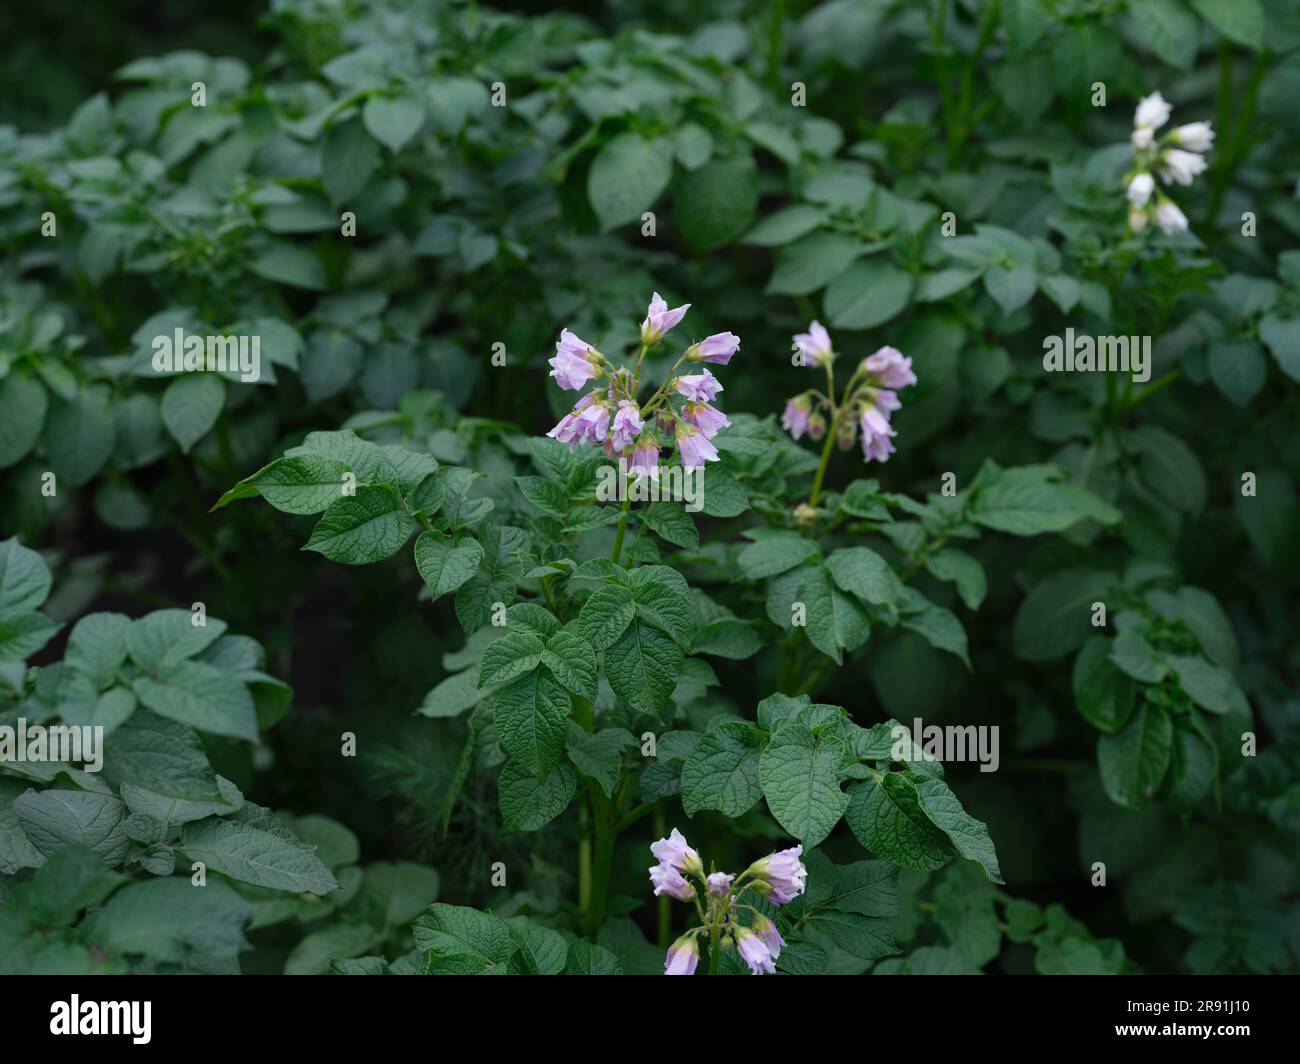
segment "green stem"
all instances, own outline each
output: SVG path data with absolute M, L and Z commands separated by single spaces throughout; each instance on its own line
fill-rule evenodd
M 837 435 L 839 420 L 839 414 L 837 411 L 828 429 L 825 443 L 823 449 L 819 466 L 813 485 L 808 505 L 815 508 L 819 498 L 825 474 L 827 469 L 832 448 Z
M 710 945 L 709 968 L 708 974 L 713 975 L 717 974 L 719 950 L 719 928 L 716 922 L 710 927 Z
M 618 564 L 621 553 L 630 513 L 631 498 L 624 490 L 624 500 L 621 507 L 621 514 L 610 559 L 613 563 Z

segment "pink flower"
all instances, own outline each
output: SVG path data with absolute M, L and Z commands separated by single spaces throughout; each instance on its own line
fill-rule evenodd
M 801 364 L 805 366 L 817 365 L 829 358 L 832 350 L 832 343 L 826 328 L 813 319 L 807 333 L 796 334 L 793 338 L 795 345 L 802 355 Z
M 676 442 L 684 469 L 702 468 L 706 462 L 718 460 L 718 453 L 715 447 L 699 429 L 683 420 L 678 423 L 676 434 Z
M 703 875 L 703 864 L 698 854 L 687 842 L 678 829 L 674 828 L 668 837 L 659 840 L 652 844 L 650 848 L 654 857 L 664 864 L 668 865 L 685 874 Z
M 756 914 L 753 923 L 753 930 L 766 946 L 774 959 L 778 958 L 782 949 L 786 944 L 774 922 L 762 914 Z
M 778 905 L 784 905 L 803 892 L 806 885 L 807 870 L 801 861 L 802 845 L 797 846 L 765 856 L 752 864 L 748 871 L 756 877 L 755 889 Z
M 701 402 L 710 402 L 724 389 L 720 382 L 705 368 L 700 374 L 679 376 L 676 380 L 675 385 L 676 391 L 690 401 Z
M 825 435 L 827 427 L 825 419 L 822 414 L 815 412 L 808 418 L 807 432 L 811 440 L 820 441 Z
M 594 402 L 577 414 L 574 426 L 576 442 L 589 442 L 595 444 L 601 443 L 607 434 L 610 417 L 610 410 L 604 403 Z
M 601 375 L 602 371 L 590 358 L 595 349 L 565 328 L 556 344 L 556 356 L 547 363 L 553 367 L 550 375 L 556 379 L 560 387 L 567 390 L 577 390 L 583 387 L 586 382 Z
M 737 946 L 741 955 L 754 975 L 765 974 L 776 974 L 772 955 L 766 943 L 750 929 L 742 927 L 736 933 Z
M 904 356 L 896 349 L 891 346 L 885 346 L 864 360 L 863 366 L 867 372 L 875 376 L 886 388 L 895 389 L 906 387 L 917 383 L 917 379 L 911 368 L 912 360 Z
M 699 429 L 707 439 L 711 439 L 723 428 L 731 424 L 728 418 L 720 411 L 706 403 L 698 402 L 689 402 L 684 405 L 682 415 L 683 420 Z
M 700 361 L 723 365 L 727 365 L 739 349 L 741 338 L 730 332 L 711 335 L 688 350 L 687 357 L 689 361 Z
M 685 879 L 680 871 L 668 863 L 662 863 L 650 868 L 649 872 L 655 896 L 666 895 L 682 901 L 688 901 L 695 897 L 695 887 Z
M 575 406 L 570 414 L 564 416 L 561 421 L 546 435 L 567 444 L 578 442 L 580 433 L 578 425 L 578 414 L 596 401 L 596 393 L 589 393 L 581 398 Z
M 681 321 L 690 307 L 690 303 L 670 310 L 666 303 L 658 293 L 654 292 L 641 328 L 642 342 L 648 347 L 657 344 L 663 336 Z
M 667 952 L 665 963 L 665 975 L 693 975 L 700 959 L 699 949 L 695 934 L 688 933 L 675 941 Z
M 621 400 L 613 419 L 613 431 L 611 443 L 615 451 L 621 451 L 625 448 L 631 446 L 642 431 L 644 424 L 636 404 L 629 400 Z
M 659 479 L 659 448 L 654 436 L 650 434 L 645 434 L 636 443 L 629 471 L 635 477 L 640 478 L 648 476 L 656 483 Z
M 715 872 L 707 877 L 706 881 L 708 894 L 715 897 L 724 897 L 728 894 L 731 884 L 735 877 L 729 874 L 721 872 Z
M 865 461 L 877 460 L 884 461 L 895 451 L 889 438 L 897 434 L 890 424 L 888 414 L 902 406 L 894 392 L 886 390 L 878 390 L 865 403 L 860 417 L 861 441 Z
M 806 396 L 801 395 L 787 401 L 781 420 L 782 427 L 790 432 L 793 439 L 797 441 L 804 433 L 809 431 L 809 417 L 811 410 L 811 404 Z

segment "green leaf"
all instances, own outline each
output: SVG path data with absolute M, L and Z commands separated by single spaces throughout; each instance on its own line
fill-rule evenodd
M 44 387 L 32 375 L 12 372 L 0 381 L 0 469 L 14 465 L 30 452 L 40 437 L 49 405 L 48 397 Z
M 658 628 L 646 622 L 638 615 L 606 650 L 604 659 L 606 676 L 614 692 L 636 712 L 656 713 L 669 701 L 681 670 L 683 653 L 677 642 Z
M 907 307 L 913 288 L 913 278 L 884 259 L 874 258 L 857 262 L 832 282 L 825 292 L 825 308 L 832 327 L 854 330 L 872 328 L 892 319 Z
M 569 943 L 564 975 L 623 975 L 622 964 L 614 953 L 602 946 L 588 942 L 583 939 L 576 939 Z
M 810 235 L 782 249 L 766 289 L 767 294 L 808 295 L 821 289 L 843 274 L 862 251 L 862 246 L 858 240 L 840 233 L 818 232 Z
M 132 660 L 148 672 L 155 672 L 201 653 L 225 634 L 228 625 L 216 618 L 204 617 L 183 609 L 167 609 L 155 611 L 134 621 L 127 632 L 127 648 Z
M 947 837 L 921 807 L 917 784 L 925 778 L 912 772 L 872 773 L 872 778 L 852 786 L 845 819 L 856 838 L 876 855 L 902 868 L 927 871 L 940 867 L 951 859 L 952 849 Z
M 707 732 L 697 743 L 681 769 L 682 807 L 689 817 L 704 809 L 714 809 L 730 817 L 738 817 L 749 811 L 763 794 L 759 776 L 761 746 L 754 726 L 745 721 L 728 721 Z
M 1202 466 L 1194 451 L 1182 440 L 1170 433 L 1153 425 L 1143 425 L 1130 434 L 1140 453 L 1139 470 L 1142 479 L 1155 494 L 1174 508 L 1193 515 L 1199 514 L 1204 508 L 1207 500 L 1207 484 Z
M 568 945 L 563 935 L 553 929 L 537 924 L 525 917 L 510 917 L 506 922 L 517 948 L 508 961 L 510 974 L 535 975 L 559 975 L 563 970 L 567 959 Z
M 494 705 L 494 719 L 497 733 L 503 748 L 512 759 L 511 764 L 535 777 L 543 776 L 564 758 L 568 721 L 572 706 L 569 693 L 546 673 L 532 672 L 518 678 L 497 692 Z
M 687 246 L 698 256 L 733 242 L 752 224 L 759 201 L 759 174 L 749 151 L 737 151 L 725 158 L 716 159 L 682 176 L 674 200 L 674 219 Z
M 957 656 L 970 670 L 971 666 L 966 635 L 959 619 L 947 609 L 928 602 L 923 609 L 905 614 L 900 620 L 900 625 L 923 636 L 931 646 Z
M 479 687 L 479 669 L 476 663 L 464 671 L 448 677 L 435 686 L 425 697 L 419 712 L 427 717 L 446 717 L 455 716 L 476 705 L 492 693 L 491 689 Z
M 156 678 L 142 675 L 133 681 L 132 688 L 142 704 L 159 715 L 208 733 L 255 741 L 257 737 L 257 719 L 252 697 L 242 680 L 202 662 L 178 661 L 160 669 Z
M 401 500 L 394 489 L 386 485 L 366 485 L 357 488 L 355 496 L 338 499 L 329 506 L 313 530 L 311 537 L 302 549 L 320 552 L 331 560 L 350 565 L 360 565 L 378 561 L 391 556 L 401 549 L 417 526 L 413 517 L 401 508 Z
M 890 566 L 880 555 L 865 547 L 840 548 L 830 554 L 826 564 L 834 583 L 840 588 L 873 605 L 882 606 L 898 602 L 902 596 L 902 588 L 900 582 Z
M 204 862 L 208 869 L 242 882 L 270 889 L 323 895 L 339 888 L 336 880 L 310 847 L 301 841 L 270 811 L 246 802 L 238 814 L 185 824 L 177 848 L 192 860 Z
M 380 148 L 367 132 L 362 121 L 355 118 L 329 130 L 322 139 L 320 173 L 326 191 L 335 207 L 339 206 L 359 193 L 375 173 L 380 163 Z
M 1093 637 L 1085 643 L 1074 663 L 1072 681 L 1076 704 L 1081 715 L 1094 727 L 1107 734 L 1114 734 L 1126 723 L 1133 710 L 1135 695 L 1135 688 L 1132 680 L 1121 672 L 1108 660 L 1110 641 L 1101 637 Z
M 1171 65 L 1184 70 L 1190 68 L 1195 58 L 1200 38 L 1200 26 L 1196 17 L 1178 0 L 1132 0 L 1128 8 L 1140 41 L 1160 58 Z
M 583 638 L 571 632 L 559 630 L 548 640 L 540 658 L 541 662 L 551 675 L 573 694 L 591 701 L 596 699 L 598 691 L 598 678 L 597 657 L 594 648 Z
M 943 780 L 934 775 L 916 779 L 915 787 L 920 807 L 933 824 L 943 832 L 959 855 L 980 864 L 989 880 L 999 884 L 1003 882 L 996 853 L 986 826 L 966 813 L 960 802 Z
M 503 768 L 499 782 L 499 802 L 503 820 L 503 829 L 507 831 L 535 831 L 546 825 L 566 809 L 577 788 L 578 779 L 575 770 L 564 762 L 557 763 L 541 780 L 515 761 L 511 760 Z
M 971 610 L 977 610 L 987 594 L 987 579 L 983 568 L 977 560 L 966 552 L 950 548 L 945 548 L 926 558 L 926 569 L 938 579 L 953 582 L 964 604 Z
M 223 495 L 212 509 L 220 509 L 232 501 L 259 493 L 272 507 L 282 512 L 301 515 L 320 513 L 344 496 L 345 476 L 350 470 L 346 463 L 323 455 L 309 453 L 302 455 L 277 459 L 242 481 Z
M 1009 315 L 1022 307 L 1031 300 L 1037 288 L 1038 278 L 1037 273 L 1033 266 L 1021 263 L 1009 266 L 995 265 L 987 269 L 983 275 L 983 284 L 988 294 L 999 306 L 1004 314 Z
M 688 550 L 698 550 L 700 541 L 698 532 L 691 517 L 684 509 L 680 503 L 663 501 L 651 504 L 642 514 L 642 518 L 648 528 L 668 542 Z
M 365 866 L 362 883 L 356 905 L 358 910 L 387 933 L 405 927 L 438 898 L 440 887 L 440 875 L 433 868 L 411 862 L 374 861 Z
M 1172 658 L 1170 662 L 1181 686 L 1196 704 L 1210 712 L 1218 714 L 1234 713 L 1249 714 L 1250 707 L 1243 692 L 1230 672 L 1222 667 L 1209 663 L 1202 657 L 1193 655 Z
M 870 961 L 902 952 L 895 941 L 889 922 L 850 912 L 825 910 L 819 912 L 808 920 L 808 926 L 827 937 L 839 948 L 856 957 Z
M 11 806 L 23 834 L 40 854 L 47 857 L 68 846 L 86 847 L 109 864 L 119 863 L 131 843 L 124 830 L 125 808 L 118 799 L 110 795 L 80 791 L 51 789 L 42 791 L 29 790 L 13 799 Z
M 421 97 L 412 92 L 404 92 L 392 97 L 373 96 L 367 101 L 363 111 L 363 123 L 368 132 L 392 151 L 397 152 L 418 132 L 425 119 L 425 106 Z
M 1120 806 L 1135 811 L 1142 811 L 1164 779 L 1170 762 L 1174 725 L 1163 707 L 1144 701 L 1124 728 L 1115 735 L 1103 737 L 1098 744 L 1098 761 L 1103 789 L 1109 798 Z
M 608 584 L 594 592 L 584 605 L 577 619 L 576 626 L 579 634 L 597 650 L 603 650 L 614 644 L 629 626 L 635 613 L 635 608 L 631 589 L 619 584 Z
M 503 968 L 515 946 L 507 924 L 498 918 L 471 908 L 438 903 L 430 906 L 425 914 L 417 918 L 412 926 L 415 947 L 428 955 L 430 972 L 446 974 L 482 974 Z
M 81 911 L 100 903 L 128 878 L 107 870 L 99 857 L 89 850 L 74 846 L 69 846 L 57 852 L 43 864 L 35 878 L 30 914 L 33 922 L 42 927 L 71 925 Z
M 90 937 L 104 949 L 126 954 L 143 955 L 162 963 L 179 964 L 203 958 L 233 962 L 246 944 L 242 931 L 253 915 L 250 904 L 219 880 L 200 888 L 192 885 L 187 876 L 152 879 L 130 885 L 117 892 L 92 919 Z
M 73 626 L 64 655 L 65 664 L 89 677 L 97 688 L 105 687 L 117 674 L 127 655 L 127 637 L 133 622 L 123 614 L 103 612 L 85 615 Z
M 589 735 L 575 723 L 570 722 L 567 744 L 567 756 L 583 775 L 594 779 L 608 797 L 612 797 L 622 769 L 622 752 L 627 748 L 636 746 L 636 739 L 624 728 L 606 728 Z
M 0 616 L 0 662 L 22 661 L 34 654 L 47 644 L 63 626 L 53 621 L 43 613 L 31 611 L 4 611 Z
M 417 538 L 414 550 L 417 569 L 435 598 L 459 588 L 472 578 L 478 570 L 483 558 L 482 546 L 475 539 L 465 536 L 453 545 L 451 540 L 437 532 L 424 532 Z
M 368 924 L 352 922 L 334 924 L 309 933 L 300 940 L 285 960 L 284 975 L 317 975 L 326 973 L 334 961 L 351 959 L 367 953 L 381 942 L 382 936 L 378 930 Z
M 1120 513 L 1095 495 L 1077 486 L 1047 479 L 1058 475 L 1056 468 L 1036 466 L 1001 471 L 993 482 L 977 492 L 970 508 L 970 518 L 986 527 L 1016 535 L 1031 536 L 1046 532 L 1060 532 L 1084 518 L 1111 525 L 1120 519 Z
M 819 552 L 816 542 L 793 533 L 780 533 L 766 536 L 743 548 L 737 557 L 737 565 L 740 577 L 753 581 L 763 580 L 794 569 Z
M 1232 41 L 1258 51 L 1263 48 L 1265 33 L 1265 13 L 1260 0 L 1191 0 L 1193 7 L 1220 33 Z
M 71 399 L 56 399 L 51 405 L 44 432 L 45 447 L 49 462 L 61 485 L 79 487 L 89 482 L 104 465 L 112 454 L 116 434 L 114 417 L 107 390 L 99 387 L 79 389 Z
M 38 609 L 48 597 L 52 582 L 51 572 L 42 557 L 36 552 L 22 545 L 16 537 L 0 541 L 0 611 L 28 611 Z
M 796 204 L 777 211 L 760 220 L 744 238 L 743 243 L 761 246 L 778 246 L 788 244 L 818 228 L 829 216 L 827 209 L 807 204 Z
M 1208 366 L 1211 378 L 1222 395 L 1238 407 L 1248 406 L 1264 387 L 1267 374 L 1267 360 L 1260 345 L 1252 340 L 1220 341 L 1211 345 L 1208 360 Z
M 1013 623 L 1012 636 L 1017 655 L 1023 660 L 1039 662 L 1057 660 L 1081 646 L 1091 631 L 1090 622 L 1093 601 L 1103 601 L 1111 582 L 1109 574 L 1098 570 L 1070 569 L 1048 577 L 1035 586 L 1022 603 Z
M 622 132 L 604 144 L 594 160 L 588 175 L 588 197 L 603 231 L 608 231 L 631 222 L 640 222 L 642 213 L 650 209 L 666 187 L 672 175 L 672 147 L 667 140 L 648 140 L 633 132 Z
M 155 817 L 165 824 L 178 823 L 182 804 L 204 805 L 206 816 L 217 811 L 234 812 L 243 800 L 233 801 L 228 791 L 223 791 L 196 732 L 186 725 L 140 710 L 113 732 L 112 743 L 106 743 L 103 771 L 105 781 L 122 790 L 122 796 L 133 812 L 158 813 L 153 807 L 145 808 L 151 798 L 168 801 L 178 806 Z M 127 792 L 132 789 L 149 792 L 137 802 Z
M 164 425 L 180 446 L 182 453 L 188 453 L 194 444 L 211 430 L 225 405 L 226 387 L 220 376 L 214 373 L 186 373 L 174 378 L 164 391 L 161 402 L 161 416 Z
M 562 518 L 568 514 L 570 507 L 568 494 L 560 484 L 542 477 L 532 476 L 519 476 L 514 479 L 522 495 L 533 505 L 544 512 Z
M 799 590 L 799 599 L 805 606 L 806 633 L 813 645 L 840 665 L 843 649 L 853 649 L 865 642 L 870 630 L 869 620 L 863 607 L 833 584 L 830 571 L 826 566 L 819 566 L 810 570 L 804 578 Z
M 1300 317 L 1296 317 L 1284 319 L 1275 314 L 1269 313 L 1260 320 L 1258 332 L 1260 338 L 1269 349 L 1281 369 L 1295 381 L 1300 382 Z M 3 430 L 0 430 L 0 440 L 3 440 Z M 0 466 L 5 465 L 4 461 L 0 457 Z M 0 410 L 4 403 L 0 400 Z
M 479 686 L 502 684 L 536 669 L 541 661 L 544 648 L 542 641 L 531 634 L 516 631 L 508 633 L 486 647 L 481 660 Z
M 800 723 L 791 722 L 775 734 L 760 756 L 760 782 L 770 810 L 782 827 L 809 849 L 817 845 L 829 835 L 848 805 L 849 796 L 839 788 L 839 767 L 844 751 L 843 741 L 829 728 L 816 733 Z

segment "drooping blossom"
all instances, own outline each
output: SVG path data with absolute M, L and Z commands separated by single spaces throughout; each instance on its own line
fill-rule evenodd
M 716 872 L 709 875 L 706 880 L 708 894 L 714 897 L 726 897 L 736 876 L 722 872 Z
M 1134 207 L 1140 209 L 1145 207 L 1151 196 L 1155 185 L 1154 178 L 1148 172 L 1141 172 L 1134 175 L 1128 184 L 1127 197 L 1130 204 Z
M 739 350 L 740 338 L 731 332 L 712 335 L 689 348 L 686 356 L 688 361 L 697 361 L 723 365 L 727 365 Z
M 723 385 L 705 368 L 701 373 L 692 375 L 684 375 L 676 378 L 675 390 L 688 400 L 698 402 L 711 402 L 723 389 Z
M 1160 203 L 1156 209 L 1156 223 L 1165 234 L 1172 235 L 1184 231 L 1188 228 L 1188 219 L 1178 206 L 1170 200 L 1166 199 Z
M 575 405 L 570 414 L 565 415 L 557 425 L 546 434 L 550 437 L 557 439 L 561 442 L 571 444 L 578 442 L 580 437 L 579 415 L 596 401 L 596 393 L 593 392 L 583 396 Z
M 1159 128 L 1167 122 L 1172 112 L 1172 106 L 1164 100 L 1161 93 L 1157 91 L 1149 96 L 1141 98 L 1135 112 L 1134 125 L 1138 127 L 1145 127 L 1154 130 Z
M 884 435 L 869 436 L 864 433 L 862 437 L 862 444 L 864 460 L 868 462 L 873 460 L 883 462 L 887 461 L 889 456 L 895 452 L 895 447 L 890 436 Z
M 651 845 L 651 850 L 656 859 L 684 874 L 703 875 L 703 865 L 699 855 L 688 843 L 678 829 L 674 828 L 668 837 L 658 840 Z
M 799 395 L 787 401 L 781 420 L 781 426 L 790 433 L 793 439 L 797 441 L 804 433 L 809 431 L 809 424 L 811 409 L 811 403 L 806 395 Z
M 612 425 L 613 430 L 610 442 L 617 453 L 631 446 L 640 435 L 645 426 L 636 403 L 629 400 L 620 400 Z
M 656 483 L 659 479 L 659 458 L 660 450 L 655 436 L 651 432 L 641 436 L 636 442 L 629 470 L 630 474 L 638 479 L 648 477 Z
M 1212 148 L 1215 135 L 1211 123 L 1202 121 L 1185 124 L 1176 128 L 1169 134 L 1170 140 L 1178 146 L 1192 152 L 1207 152 Z
M 863 363 L 864 369 L 888 389 L 898 389 L 916 384 L 917 379 L 912 369 L 912 360 L 892 346 L 885 346 L 866 358 Z
M 728 418 L 719 410 L 706 403 L 700 402 L 688 402 L 683 406 L 682 415 L 683 420 L 699 429 L 707 439 L 712 439 L 723 428 L 731 424 Z
M 703 431 L 681 419 L 677 424 L 676 439 L 678 451 L 684 469 L 702 468 L 706 462 L 719 460 L 717 450 Z
M 676 940 L 670 947 L 666 956 L 665 975 L 694 975 L 700 958 L 697 934 L 687 933 Z
M 662 339 L 664 335 L 679 323 L 690 308 L 690 303 L 671 309 L 658 293 L 654 292 L 641 328 L 642 342 L 648 347 L 654 346 Z
M 764 940 L 748 928 L 741 927 L 736 930 L 736 943 L 741 956 L 749 967 L 752 974 L 775 974 L 775 967 L 772 954 Z
M 1174 182 L 1184 186 L 1190 186 L 1195 176 L 1203 172 L 1208 166 L 1202 155 L 1179 149 L 1168 149 L 1161 153 L 1159 164 L 1159 175 L 1166 184 Z
M 553 367 L 550 374 L 563 390 L 579 390 L 590 380 L 600 376 L 603 370 L 591 360 L 594 348 L 567 329 L 563 329 L 560 340 L 556 342 L 556 356 L 547 363 Z
M 782 949 L 786 944 L 775 923 L 767 917 L 760 913 L 755 915 L 752 927 L 753 931 L 766 945 L 773 959 L 778 958 Z
M 688 901 L 696 896 L 695 886 L 687 881 L 679 870 L 670 864 L 662 862 L 648 869 L 655 896 L 666 895 L 682 901 Z
M 888 415 L 902 406 L 894 392 L 881 388 L 865 397 L 859 420 L 864 461 L 884 461 L 895 451 L 890 438 L 897 434 L 890 423 Z
M 815 441 L 819 441 L 824 438 L 827 430 L 827 424 L 824 416 L 819 412 L 815 412 L 809 416 L 807 427 L 808 434 L 811 440 Z
M 784 905 L 802 893 L 806 885 L 807 870 L 800 859 L 802 852 L 802 844 L 770 854 L 754 862 L 748 870 L 755 878 L 757 889 L 776 905 Z
M 831 356 L 832 342 L 826 329 L 814 319 L 810 324 L 808 332 L 797 334 L 793 337 L 794 344 L 802 355 L 802 365 L 807 366 L 819 365 Z

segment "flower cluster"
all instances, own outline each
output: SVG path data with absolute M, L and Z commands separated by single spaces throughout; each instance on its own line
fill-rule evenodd
M 707 934 L 716 962 L 716 949 L 736 949 L 753 974 L 775 974 L 775 963 L 785 943 L 775 923 L 758 909 L 738 901 L 747 889 L 781 907 L 805 891 L 807 870 L 800 860 L 802 846 L 773 853 L 755 862 L 738 876 L 716 871 L 706 875 L 699 855 L 675 827 L 669 836 L 652 844 L 651 851 L 659 864 L 649 869 L 654 894 L 694 902 L 702 924 L 688 931 L 672 944 L 665 959 L 666 975 L 693 975 L 700 959 L 699 936 Z M 740 922 L 741 910 L 752 914 L 748 926 Z
M 566 328 L 561 332 L 550 374 L 564 390 L 581 390 L 594 382 L 597 386 L 585 394 L 547 435 L 567 444 L 589 443 L 601 446 L 609 457 L 626 459 L 631 475 L 659 480 L 660 450 L 672 439 L 684 468 L 689 470 L 719 459 L 712 438 L 731 422 L 712 402 L 724 387 L 703 364 L 698 373 L 675 375 L 682 363 L 706 363 L 726 366 L 739 349 L 740 338 L 729 332 L 715 334 L 689 346 L 672 367 L 660 388 L 644 403 L 638 401 L 641 365 L 647 353 L 683 320 L 691 304 L 672 308 L 655 292 L 642 322 L 640 348 L 632 368 L 616 367 L 595 348 Z
M 1187 230 L 1188 221 L 1184 213 L 1156 184 L 1156 176 L 1166 185 L 1175 184 L 1190 186 L 1195 176 L 1203 172 L 1207 166 L 1204 155 L 1213 145 L 1214 132 L 1209 122 L 1196 122 L 1176 127 L 1156 140 L 1156 131 L 1169 120 L 1173 108 L 1157 92 L 1140 100 L 1135 115 L 1131 139 L 1136 166 L 1126 177 L 1130 228 L 1135 232 L 1143 231 L 1152 219 L 1164 233 L 1172 234 Z
M 892 346 L 885 346 L 862 360 L 845 389 L 841 403 L 836 403 L 833 386 L 833 364 L 837 356 L 827 330 L 818 321 L 812 321 L 807 332 L 795 335 L 792 340 L 804 366 L 819 366 L 827 370 L 828 394 L 811 389 L 788 400 L 781 418 L 782 425 L 796 441 L 806 434 L 815 441 L 823 438 L 829 429 L 841 448 L 847 449 L 860 440 L 865 461 L 886 461 L 895 450 L 892 440 L 896 433 L 890 422 L 890 415 L 902 407 L 897 391 L 917 382 L 910 360 Z

